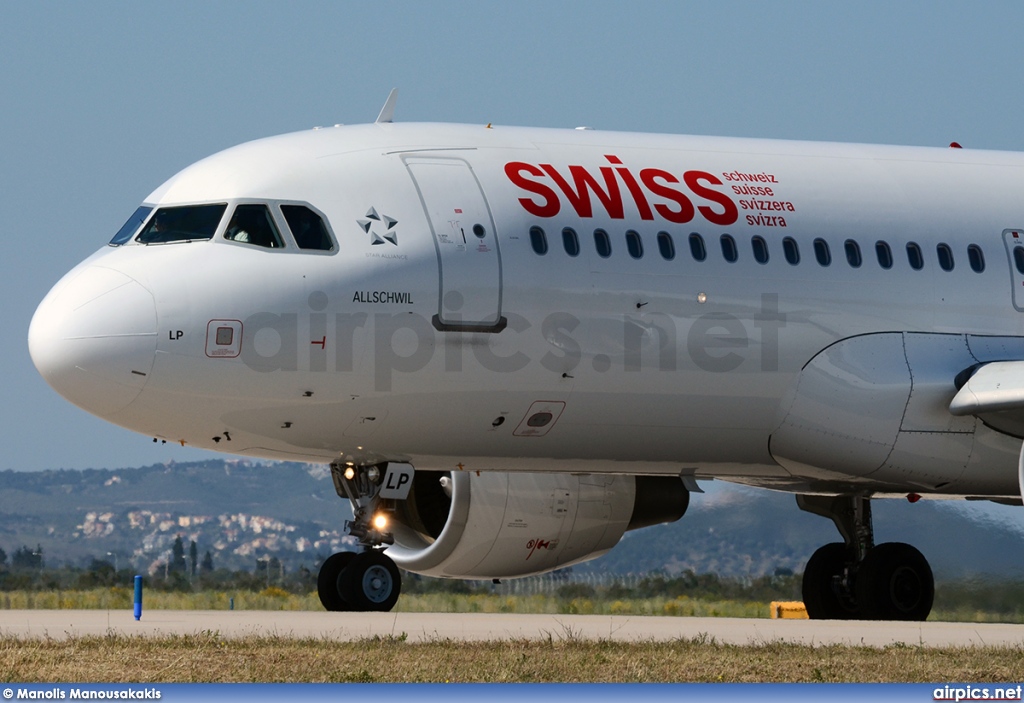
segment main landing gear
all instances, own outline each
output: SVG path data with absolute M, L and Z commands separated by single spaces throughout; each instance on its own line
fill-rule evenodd
M 318 596 L 327 611 L 390 611 L 397 601 L 401 590 L 401 575 L 393 560 L 384 554 L 381 546 L 395 543 L 392 535 L 386 531 L 387 523 L 380 491 L 384 474 L 384 467 L 373 466 L 365 467 L 346 466 L 336 462 L 331 465 L 332 478 L 339 496 L 351 500 L 355 519 L 347 523 L 348 532 L 358 538 L 363 552 L 339 552 L 328 557 L 321 566 L 317 581 Z
M 832 519 L 845 542 L 827 544 L 814 552 L 805 569 L 802 587 L 804 603 L 810 619 L 850 619 L 924 621 L 931 610 L 934 596 L 934 579 L 927 561 L 921 553 L 911 545 L 900 543 L 885 543 L 874 546 L 870 499 L 854 496 L 819 496 L 797 495 L 799 509 Z

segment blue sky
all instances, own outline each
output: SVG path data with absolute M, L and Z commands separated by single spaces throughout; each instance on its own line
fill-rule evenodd
M 373 121 L 391 87 L 399 87 L 398 121 L 450 121 L 808 139 L 937 145 L 956 140 L 966 147 L 1024 150 L 1023 2 L 595 2 L 249 2 L 245 3 L 15 2 L 0 4 L 0 234 L 7 251 L 0 261 L 2 451 L 0 469 L 116 467 L 204 457 L 199 451 L 157 444 L 92 417 L 61 400 L 37 375 L 26 351 L 26 332 L 34 307 L 63 273 L 105 243 L 145 196 L 176 171 L 205 155 L 250 139 L 322 125 Z

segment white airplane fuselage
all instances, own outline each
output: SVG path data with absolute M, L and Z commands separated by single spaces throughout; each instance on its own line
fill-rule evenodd
M 243 144 L 185 168 L 144 201 L 150 208 L 226 203 L 224 214 L 210 239 L 104 247 L 64 277 L 41 304 L 29 333 L 33 358 L 47 380 L 72 402 L 112 422 L 152 437 L 239 455 L 316 462 L 409 462 L 419 470 L 693 475 L 805 493 L 936 494 L 1017 497 L 1020 440 L 973 417 L 949 413 L 958 375 L 979 363 L 1024 359 L 1024 280 L 1013 264 L 1016 234 L 1024 229 L 1024 155 L 1000 152 L 435 124 L 375 124 L 314 130 Z M 266 203 L 281 235 L 281 246 L 268 248 L 226 238 L 234 206 Z M 280 205 L 301 204 L 322 215 L 334 239 L 332 251 L 298 249 Z M 830 263 L 819 263 L 816 239 L 828 244 Z M 594 230 L 606 232 L 611 254 L 605 257 Z M 907 243 L 918 246 L 922 265 L 916 270 Z

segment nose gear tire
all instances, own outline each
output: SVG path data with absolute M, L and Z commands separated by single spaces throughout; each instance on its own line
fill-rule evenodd
M 342 572 L 339 582 L 341 593 L 345 601 L 350 604 L 353 611 L 390 611 L 397 602 L 401 588 L 401 577 L 398 568 L 390 558 L 378 551 L 367 551 L 356 555 Z
M 317 590 L 320 601 L 326 610 L 336 612 L 350 611 L 354 608 L 343 598 L 340 588 L 340 578 L 345 569 L 358 555 L 354 552 L 340 552 L 332 555 L 325 560 L 321 566 L 317 580 Z

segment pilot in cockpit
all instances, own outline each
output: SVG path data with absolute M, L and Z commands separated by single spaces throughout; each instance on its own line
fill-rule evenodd
M 251 236 L 251 232 L 255 229 L 252 214 L 244 208 L 238 208 L 233 216 L 225 234 L 225 238 L 235 241 L 248 243 L 252 241 Z
M 149 231 L 155 235 L 168 232 L 171 228 L 170 217 L 166 211 L 159 210 L 155 216 L 151 227 Z M 156 237 L 159 241 L 159 236 Z
M 225 233 L 225 238 L 236 242 L 246 243 L 269 248 L 277 248 L 282 246 L 280 239 L 270 221 L 265 205 L 238 205 Z

